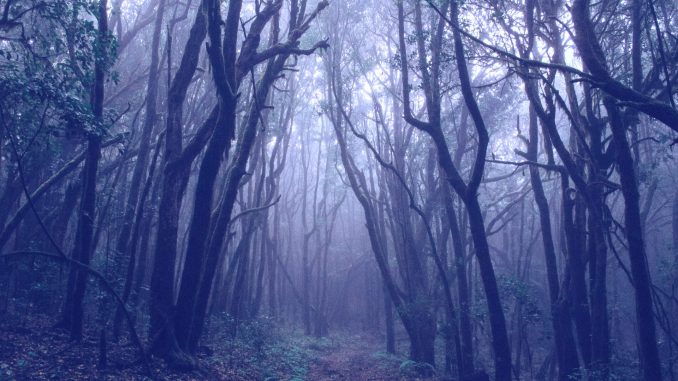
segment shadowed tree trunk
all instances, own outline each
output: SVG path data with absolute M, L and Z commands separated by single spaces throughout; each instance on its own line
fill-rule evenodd
M 166 0 L 158 0 L 153 35 L 151 45 L 151 60 L 149 68 L 149 77 L 147 87 L 145 117 L 139 142 L 139 149 L 128 192 L 126 207 L 116 245 L 116 254 L 120 259 L 129 261 L 125 286 L 122 297 L 126 303 L 131 289 L 131 282 L 134 274 L 135 254 L 131 250 L 132 243 L 130 237 L 135 219 L 135 212 L 139 212 L 140 208 L 138 206 L 139 194 L 143 178 L 146 173 L 148 158 L 150 151 L 151 138 L 157 119 L 157 102 L 158 94 L 160 55 L 159 51 L 165 4 Z M 120 324 L 122 320 L 122 312 L 119 306 L 115 312 L 114 325 L 114 336 L 118 337 Z
M 508 380 L 511 376 L 511 354 L 504 314 L 500 299 L 499 292 L 486 234 L 483 215 L 478 199 L 478 190 L 483 176 L 489 139 L 488 133 L 473 92 L 470 81 L 461 34 L 457 26 L 459 15 L 458 4 L 454 1 L 449 4 L 450 10 L 450 18 L 445 20 L 452 24 L 455 58 L 464 102 L 475 125 L 478 138 L 478 146 L 472 172 L 467 184 L 454 164 L 440 123 L 440 109 L 437 61 L 440 55 L 441 31 L 436 43 L 432 44 L 432 63 L 431 78 L 425 69 L 422 76 L 427 102 L 428 122 L 417 121 L 412 115 L 410 103 L 407 56 L 404 32 L 404 13 L 402 1 L 398 3 L 398 27 L 400 55 L 402 62 L 403 97 L 406 121 L 430 135 L 437 150 L 439 163 L 445 174 L 453 190 L 460 196 L 466 207 L 469 225 L 486 297 L 492 334 L 496 380 Z M 422 48 L 423 43 L 419 42 L 419 56 L 421 61 L 426 53 Z M 415 12 L 419 13 L 419 3 L 416 3 Z M 417 33 L 422 34 L 420 25 Z M 428 66 L 420 64 L 420 68 Z M 444 6 L 443 13 L 447 12 Z
M 339 147 L 341 160 L 352 190 L 359 202 L 364 213 L 371 247 L 374 255 L 383 281 L 390 297 L 410 339 L 410 358 L 415 361 L 435 364 L 433 341 L 435 337 L 434 319 L 428 305 L 416 300 L 415 294 L 401 290 L 393 276 L 389 264 L 386 237 L 383 225 L 379 218 L 377 207 L 372 198 L 365 175 L 357 168 L 353 158 L 349 153 L 344 133 L 345 125 L 348 121 L 344 122 L 345 114 L 338 109 L 343 106 L 342 101 L 342 89 L 337 84 L 338 80 L 338 57 L 342 47 L 338 46 L 333 51 L 332 60 L 327 63 L 327 69 L 331 79 L 328 90 L 334 97 L 336 104 L 330 108 L 329 118 L 332 123 Z
M 468 287 L 466 259 L 460 230 L 454 205 L 454 200 L 448 185 L 446 182 L 443 187 L 445 207 L 451 235 L 457 286 L 457 296 L 459 301 L 460 317 L 461 354 L 463 358 L 463 362 L 468 369 L 466 371 L 471 374 L 474 372 L 473 334 L 470 316 L 470 304 Z
M 677 190 L 674 199 L 673 203 L 672 220 L 673 244 L 673 249 L 675 250 L 673 251 L 678 250 L 678 192 Z
M 179 344 L 186 352 L 193 353 L 193 348 L 188 344 L 191 321 L 194 315 L 194 303 L 204 260 L 206 240 L 210 229 L 210 216 L 213 208 L 214 186 L 225 153 L 227 154 L 235 132 L 236 124 L 235 110 L 237 103 L 238 84 L 236 78 L 236 46 L 238 34 L 238 25 L 242 1 L 229 1 L 222 48 L 220 3 L 213 0 L 207 0 L 207 25 L 209 40 L 208 53 L 218 91 L 218 115 L 215 129 L 211 135 L 204 155 L 200 164 L 186 251 L 186 258 L 183 269 L 176 307 L 175 329 Z
M 625 232 L 629 247 L 629 253 L 633 283 L 635 289 L 636 317 L 639 333 L 641 361 L 641 366 L 645 380 L 662 380 L 662 375 L 655 329 L 653 299 L 651 288 L 652 284 L 650 277 L 643 235 L 643 226 L 640 213 L 640 198 L 632 153 L 628 141 L 624 125 L 614 100 L 607 98 L 605 102 L 613 134 L 613 141 L 616 147 L 616 161 L 621 183 L 621 188 L 625 203 L 624 211 L 625 221 Z
M 298 41 L 309 28 L 310 24 L 329 3 L 322 1 L 308 16 L 301 13 L 297 15 L 300 19 L 299 24 L 291 24 L 295 28 L 289 31 L 288 41 L 278 44 L 279 30 L 277 14 L 283 2 L 273 2 L 266 6 L 251 23 L 248 36 L 244 41 L 237 63 L 236 84 L 240 82 L 249 72 L 253 78 L 253 68 L 257 63 L 266 61 L 266 67 L 257 83 L 252 77 L 252 99 L 242 125 L 231 163 L 227 171 L 224 191 L 215 215 L 212 220 L 206 241 L 205 250 L 201 260 L 197 287 L 190 286 L 195 290 L 191 299 L 185 298 L 186 305 L 181 305 L 180 309 L 192 310 L 189 321 L 183 319 L 179 321 L 185 348 L 190 352 L 194 352 L 201 337 L 207 311 L 207 305 L 218 263 L 223 250 L 224 241 L 242 178 L 246 173 L 246 168 L 257 134 L 263 108 L 273 85 L 283 70 L 288 58 L 293 55 L 310 55 L 318 49 L 327 47 L 327 42 L 321 41 L 309 49 L 296 49 Z M 272 16 L 273 22 L 268 48 L 261 52 L 256 52 L 262 30 Z M 219 93 L 223 93 L 229 89 L 226 81 L 215 77 Z M 217 63 L 220 57 L 215 50 L 209 50 L 210 60 Z M 239 13 L 227 18 L 227 26 L 233 21 L 237 29 Z M 218 19 L 215 12 L 217 8 L 210 10 L 214 21 Z M 210 41 L 219 41 L 218 36 L 210 35 Z M 214 33 L 212 28 L 209 33 Z
M 72 259 L 85 265 L 89 265 L 93 249 L 93 242 L 94 220 L 96 204 L 96 187 L 98 166 L 101 153 L 101 131 L 87 133 L 87 149 L 82 176 L 82 192 L 79 209 L 75 243 L 71 256 Z M 105 79 L 109 57 L 107 57 L 109 36 L 108 27 L 107 0 L 100 0 L 98 6 L 98 30 L 97 41 L 102 50 L 95 59 L 93 90 L 91 94 L 91 107 L 93 115 L 100 128 L 104 128 L 103 108 Z M 63 308 L 61 320 L 58 325 L 64 327 L 69 331 L 71 339 L 78 340 L 82 339 L 83 321 L 83 300 L 85 295 L 88 273 L 79 267 L 72 267 L 69 276 L 65 303 Z
M 393 304 L 388 293 L 388 290 L 384 286 L 383 291 L 385 320 L 386 338 L 386 349 L 388 353 L 395 354 L 396 352 L 396 346 L 394 325 L 393 308 Z
M 158 227 L 156 233 L 155 247 L 150 292 L 150 317 L 149 338 L 151 342 L 151 352 L 166 357 L 180 366 L 192 366 L 191 361 L 187 363 L 178 346 L 173 328 L 174 302 L 174 277 L 177 254 L 178 221 L 182 195 L 188 168 L 180 162 L 182 150 L 182 140 L 183 106 L 187 91 L 197 67 L 202 42 L 206 35 L 205 5 L 203 0 L 197 13 L 188 38 L 180 64 L 169 87 L 167 106 L 167 123 L 162 166 L 163 172 L 161 181 L 160 200 L 158 208 Z M 168 53 L 169 58 L 171 54 L 171 38 Z
M 639 335 L 641 366 L 644 380 L 662 380 L 661 367 L 656 339 L 651 283 L 643 238 L 642 222 L 640 216 L 639 194 L 633 159 L 624 124 L 615 101 L 611 97 L 605 96 L 603 100 L 608 116 L 616 150 L 615 160 L 621 183 L 621 189 L 624 199 L 625 232 L 629 248 L 630 267 L 635 291 L 636 317 Z M 583 60 L 593 76 L 603 81 L 612 82 L 607 66 L 606 58 L 596 36 L 596 32 L 590 18 L 590 0 L 575 0 L 571 11 L 575 29 L 575 42 Z M 678 122 L 674 122 L 670 127 L 678 128 Z M 678 114 L 674 109 L 674 115 Z
M 542 238 L 547 274 L 548 285 L 551 304 L 551 317 L 554 331 L 554 335 L 559 374 L 559 380 L 564 381 L 570 380 L 574 377 L 579 367 L 576 348 L 573 336 L 569 311 L 563 307 L 563 300 L 560 296 L 561 291 L 558 276 L 556 252 L 552 233 L 550 211 L 540 175 L 537 166 L 531 165 L 529 169 L 531 182 L 535 200 L 539 211 Z M 526 158 L 534 163 L 538 162 L 538 140 L 539 136 L 538 129 L 538 119 L 532 107 L 529 114 L 529 140 Z
M 577 192 L 569 188 L 569 180 L 562 187 L 563 211 L 563 220 L 566 244 L 567 259 L 566 275 L 564 279 L 568 292 L 562 294 L 563 301 L 567 304 L 574 323 L 579 351 L 584 367 L 589 368 L 591 364 L 591 319 L 585 278 L 586 264 L 585 252 L 586 220 L 586 202 L 582 192 Z M 577 138 L 577 132 L 583 124 L 583 118 L 579 110 L 579 103 L 573 82 L 571 73 L 563 72 L 568 100 L 568 104 L 574 119 L 571 123 L 570 131 L 573 150 L 577 155 L 574 165 L 579 172 L 583 172 L 585 151 L 583 147 L 584 143 Z M 565 65 L 564 50 L 561 35 L 561 28 L 557 21 L 557 16 L 562 3 L 552 0 L 544 3 L 544 15 L 548 20 L 550 44 L 554 51 L 553 62 Z M 553 137 L 549 131 L 555 132 L 544 124 L 550 121 L 540 117 L 545 135 L 552 141 Z M 567 173 L 560 176 L 567 180 Z M 573 167 L 567 170 L 577 170 Z

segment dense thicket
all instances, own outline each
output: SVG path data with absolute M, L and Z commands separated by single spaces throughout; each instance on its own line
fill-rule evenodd
M 560 380 L 675 379 L 677 337 L 672 330 L 678 320 L 678 182 L 674 152 L 678 139 L 678 5 L 671 0 L 371 0 L 365 1 L 249 0 L 1 0 L 0 15 L 0 318 L 46 314 L 75 341 L 94 335 L 100 338 L 103 366 L 107 341 L 131 340 L 143 360 L 152 354 L 181 371 L 198 367 L 197 353 L 208 331 L 236 337 L 241 327 L 262 317 L 317 337 L 363 330 L 382 338 L 387 352 L 406 351 L 422 376 L 436 374 L 464 380 L 556 379 Z

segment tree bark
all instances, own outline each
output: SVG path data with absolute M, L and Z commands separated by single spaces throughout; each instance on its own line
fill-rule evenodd
M 178 346 L 173 327 L 174 303 L 174 284 L 177 253 L 177 241 L 179 212 L 188 169 L 184 163 L 179 163 L 182 151 L 182 126 L 183 106 L 187 91 L 197 67 L 201 44 L 207 33 L 203 0 L 198 10 L 187 41 L 180 65 L 169 88 L 167 107 L 167 123 L 162 167 L 163 171 L 158 212 L 158 226 L 157 230 L 150 290 L 150 317 L 149 338 L 151 342 L 151 352 L 167 358 L 179 367 L 191 367 L 195 364 L 184 356 Z M 171 55 L 171 40 L 167 55 Z
M 661 363 L 658 352 L 654 316 L 654 309 L 651 289 L 652 285 L 649 272 L 643 234 L 643 226 L 640 213 L 640 197 L 633 158 L 626 134 L 626 130 L 614 100 L 607 98 L 604 102 L 607 110 L 613 135 L 613 141 L 616 146 L 616 161 L 621 183 L 621 188 L 625 203 L 624 209 L 626 238 L 629 246 L 630 267 L 635 291 L 636 317 L 639 333 L 641 364 L 644 380 L 662 380 Z
M 454 24 L 452 28 L 456 61 L 464 102 L 475 125 L 478 136 L 478 147 L 472 172 L 468 184 L 465 183 L 453 162 L 444 135 L 440 126 L 440 114 L 439 103 L 435 94 L 439 92 L 435 78 L 427 85 L 425 75 L 423 79 L 427 95 L 429 122 L 417 121 L 412 115 L 410 107 L 408 69 L 406 60 L 407 54 L 404 33 L 404 12 L 402 3 L 398 2 L 398 21 L 400 54 L 403 61 L 402 79 L 403 85 L 403 97 L 406 121 L 430 135 L 437 150 L 439 163 L 445 173 L 452 188 L 461 198 L 466 206 L 469 224 L 488 306 L 494 356 L 496 380 L 508 380 L 511 376 L 511 356 L 506 324 L 488 244 L 482 213 L 478 200 L 477 192 L 484 173 L 485 157 L 489 141 L 489 136 L 472 90 L 461 34 L 457 28 L 459 16 L 458 4 L 453 1 L 450 5 L 450 21 Z
M 674 196 L 672 218 L 672 224 L 673 242 L 673 246 L 674 252 L 678 252 L 678 190 Z
M 559 380 L 564 381 L 571 380 L 575 375 L 579 366 L 576 348 L 572 333 L 570 316 L 568 311 L 562 308 L 560 293 L 560 283 L 558 277 L 557 260 L 552 232 L 550 210 L 538 168 L 532 165 L 529 169 L 531 182 L 534 196 L 539 212 L 542 240 L 546 266 L 549 293 L 551 304 L 551 316 L 554 333 L 554 338 L 556 350 L 556 356 L 558 360 Z M 530 108 L 529 119 L 529 143 L 526 158 L 534 163 L 538 162 L 538 150 L 539 144 L 538 121 L 534 108 Z
M 617 108 L 616 102 L 611 97 L 604 97 L 603 101 L 607 112 L 616 150 L 615 160 L 621 183 L 621 188 L 624 199 L 625 231 L 628 244 L 632 278 L 635 291 L 636 317 L 639 334 L 641 366 L 644 380 L 662 380 L 661 367 L 656 339 L 651 283 L 644 244 L 638 187 L 632 155 L 626 134 L 626 128 Z M 575 28 L 575 43 L 586 66 L 596 78 L 609 82 L 614 81 L 609 74 L 605 56 L 599 42 L 593 25 L 590 18 L 590 0 L 574 0 L 571 12 Z M 678 119 L 668 122 L 671 128 L 678 129 Z M 672 114 L 678 115 L 675 109 Z M 664 115 L 669 118 L 670 113 Z
M 101 137 L 98 132 L 89 134 L 85 159 L 85 163 L 82 174 L 82 191 L 75 242 L 75 246 L 70 257 L 86 266 L 89 264 L 93 248 L 93 242 L 94 220 L 96 204 L 96 189 L 98 165 L 101 153 Z M 88 273 L 80 268 L 73 267 L 69 275 L 68 288 L 60 325 L 64 327 L 69 331 L 71 339 L 79 341 L 82 337 L 84 312 L 82 303 L 85 295 Z M 103 50 L 100 57 L 95 57 L 94 80 L 91 102 L 92 113 L 100 128 L 103 128 L 103 106 L 105 79 L 107 67 L 108 25 L 107 0 L 100 0 L 98 7 L 98 33 L 97 40 Z

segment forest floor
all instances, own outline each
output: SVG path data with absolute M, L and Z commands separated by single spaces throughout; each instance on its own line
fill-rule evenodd
M 98 365 L 101 351 L 100 339 L 96 332 L 88 332 L 84 339 L 78 343 L 70 341 L 65 333 L 52 328 L 53 319 L 45 315 L 19 319 L 11 319 L 0 314 L 0 381 L 19 380 L 249 380 L 281 381 L 364 380 L 416 380 L 401 373 L 404 358 L 380 351 L 382 344 L 370 336 L 342 334 L 319 339 L 296 334 L 292 332 L 275 329 L 276 333 L 260 327 L 244 329 L 239 339 L 230 340 L 219 330 L 213 329 L 206 344 L 198 353 L 199 369 L 189 372 L 178 372 L 168 368 L 161 360 L 151 359 L 149 363 L 151 370 L 150 376 L 140 361 L 136 348 L 128 343 L 107 343 L 106 348 L 108 362 L 105 369 L 99 369 Z
M 342 343 L 335 347 L 320 352 L 311 364 L 307 376 L 307 380 L 398 380 L 407 378 L 401 375 L 399 369 L 402 360 L 395 356 L 380 351 L 373 341 L 369 338 L 358 336 L 343 337 Z

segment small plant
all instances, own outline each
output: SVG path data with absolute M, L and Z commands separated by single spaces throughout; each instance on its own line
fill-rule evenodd
M 435 373 L 435 368 L 431 365 L 427 363 L 422 362 L 418 362 L 411 360 L 407 360 L 402 362 L 399 368 L 401 375 L 408 378 L 432 377 Z

